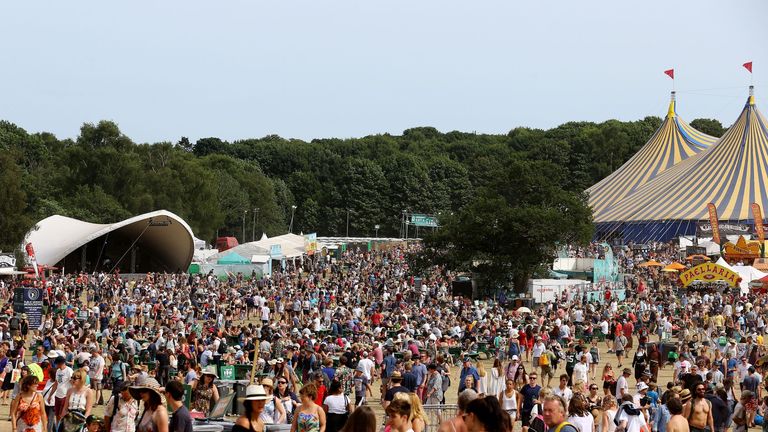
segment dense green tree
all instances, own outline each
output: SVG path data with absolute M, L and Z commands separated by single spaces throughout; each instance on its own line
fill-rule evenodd
M 724 134 L 726 129 L 723 127 L 720 121 L 713 119 L 694 119 L 689 125 L 700 131 L 714 137 L 720 137 Z
M 217 234 L 242 236 L 244 213 L 247 239 L 254 233 L 283 234 L 290 224 L 291 206 L 296 205 L 293 231 L 333 235 L 345 234 L 348 217 L 351 235 L 372 235 L 377 224 L 381 236 L 399 235 L 402 210 L 437 214 L 442 221 L 462 216 L 466 212 L 494 208 L 481 206 L 501 198 L 511 209 L 504 222 L 510 224 L 521 217 L 522 208 L 530 212 L 526 217 L 546 217 L 544 210 L 526 202 L 518 203 L 503 192 L 505 188 L 523 196 L 544 186 L 519 180 L 531 170 L 556 182 L 563 193 L 578 194 L 620 166 L 645 143 L 662 121 L 650 116 L 637 121 L 569 122 L 548 130 L 519 127 L 502 136 L 455 131 L 443 133 L 432 127 L 418 127 L 406 130 L 401 135 L 379 134 L 358 138 L 322 138 L 306 142 L 274 135 L 228 142 L 212 136 L 193 142 L 182 136 L 177 143 L 134 144 L 112 120 L 83 124 L 76 140 L 60 139 L 46 132 L 31 134 L 11 123 L 0 120 L 0 153 L 12 154 L 12 177 L 26 200 L 23 209 L 12 212 L 7 208 L 0 211 L 0 220 L 17 219 L 27 225 L 53 214 L 80 217 L 93 222 L 111 222 L 120 217 L 167 208 L 186 220 L 198 236 L 211 242 Z M 715 120 L 697 119 L 690 124 L 712 135 L 722 135 L 722 125 Z M 510 166 L 521 170 L 515 177 L 509 175 Z M 499 178 L 506 178 L 507 186 L 499 187 Z M 518 246 L 530 247 L 518 239 Z
M 579 244 L 588 242 L 593 232 L 591 214 L 584 195 L 567 191 L 560 186 L 563 176 L 559 167 L 548 162 L 512 160 L 504 168 L 494 172 L 494 181 L 479 190 L 475 198 L 456 214 L 445 217 L 441 228 L 426 236 L 424 257 L 430 262 L 442 263 L 456 270 L 476 271 L 498 288 L 506 285 L 511 281 L 517 292 L 523 292 L 532 273 L 541 263 L 550 260 L 558 244 L 571 243 Z
M 336 219 L 339 223 L 334 232 L 342 235 L 346 235 L 346 216 L 349 211 L 349 236 L 363 236 L 368 235 L 376 224 L 383 224 L 389 209 L 386 192 L 390 186 L 381 168 L 373 162 L 365 159 L 359 159 L 349 158 L 342 168 L 343 174 L 340 187 L 340 194 L 343 201 L 342 208 L 336 207 Z M 344 218 L 338 218 L 338 214 L 343 214 Z
M 25 232 L 29 227 L 28 217 L 25 212 L 26 206 L 26 195 L 22 187 L 22 171 L 11 153 L 7 151 L 0 151 L 0 250 L 7 251 L 15 251 L 21 243 Z

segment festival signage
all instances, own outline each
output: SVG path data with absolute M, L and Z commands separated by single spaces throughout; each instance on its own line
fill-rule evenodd
M 410 224 L 415 226 L 424 227 L 438 227 L 438 221 L 436 217 L 423 214 L 411 214 L 410 219 Z
M 740 236 L 736 243 L 728 242 L 723 246 L 723 255 L 730 260 L 735 260 L 754 259 L 760 257 L 760 251 L 761 243 L 753 240 L 747 241 L 744 236 Z
M 720 236 L 735 235 L 749 235 L 751 230 L 749 225 L 732 223 L 717 223 L 717 226 L 713 226 L 710 222 L 703 222 L 698 224 L 697 235 L 699 237 L 713 237 L 713 242 L 715 237 L 715 232 L 719 233 Z
M 712 232 L 713 242 L 718 243 L 716 244 L 721 244 L 719 225 L 718 218 L 717 209 L 714 203 L 709 203 L 707 206 L 710 219 L 711 230 Z
M 39 288 L 25 288 L 23 296 L 24 314 L 26 312 L 30 328 L 38 328 L 42 325 L 43 305 L 43 291 Z
M 235 380 L 235 367 L 231 365 L 227 366 L 221 366 L 220 369 L 221 380 Z
M 16 259 L 13 253 L 4 253 L 4 254 L 0 254 L 0 268 L 15 268 L 16 264 Z
M 312 255 L 316 252 L 318 248 L 317 235 L 316 233 L 304 234 L 305 242 L 305 250 L 308 255 Z
M 765 240 L 763 221 L 761 209 L 760 205 L 757 203 L 752 203 L 751 208 L 752 208 L 755 230 L 757 234 L 761 244 Z
M 680 275 L 680 279 L 684 287 L 687 287 L 695 281 L 710 282 L 714 282 L 720 280 L 727 282 L 730 286 L 734 287 L 739 283 L 741 279 L 738 273 L 735 272 L 715 263 L 703 263 L 684 272 Z

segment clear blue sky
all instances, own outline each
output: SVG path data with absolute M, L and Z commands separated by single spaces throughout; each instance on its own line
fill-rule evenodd
M 230 140 L 275 134 L 304 139 L 320 137 L 354 137 L 386 132 L 397 134 L 412 126 L 433 126 L 443 131 L 453 130 L 504 133 L 517 126 L 548 128 L 570 120 L 638 119 L 648 115 L 664 116 L 671 83 L 662 70 L 676 68 L 679 114 L 688 121 L 698 117 L 715 118 L 730 126 L 746 100 L 749 75 L 740 65 L 753 59 L 758 106 L 768 111 L 768 1 L 572 1 L 455 1 L 449 0 L 357 1 L 218 1 L 177 0 L 101 1 L 18 1 L 1 3 L 0 119 L 10 120 L 31 132 L 50 131 L 61 137 L 76 137 L 81 123 L 108 119 L 117 122 L 124 133 L 140 143 L 215 136 Z

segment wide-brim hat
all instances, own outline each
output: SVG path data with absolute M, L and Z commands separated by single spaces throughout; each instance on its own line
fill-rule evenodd
M 686 402 L 692 398 L 692 397 L 691 393 L 689 389 L 684 389 L 680 392 L 680 396 L 681 402 L 685 403 Z
M 218 379 L 218 375 L 216 371 L 216 366 L 214 365 L 209 365 L 202 369 L 201 373 L 201 377 L 204 375 L 209 375 L 213 376 L 217 379 Z
M 260 383 L 261 383 L 262 386 L 268 386 L 272 388 L 274 388 L 274 382 L 271 378 L 265 377 L 267 378 L 263 378 Z
M 145 391 L 149 391 L 153 392 L 158 395 L 161 400 L 161 405 L 166 405 L 165 397 L 162 391 L 162 388 L 157 381 L 153 378 L 148 378 L 143 385 L 129 386 L 129 392 L 133 398 L 139 401 L 141 400 L 141 392 Z
M 270 396 L 266 392 L 263 385 L 249 385 L 246 389 L 246 395 L 243 401 L 264 400 L 268 400 Z

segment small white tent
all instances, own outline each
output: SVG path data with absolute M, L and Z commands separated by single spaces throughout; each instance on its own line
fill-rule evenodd
M 740 286 L 742 294 L 747 294 L 749 291 L 749 286 L 750 282 L 760 279 L 768 275 L 765 273 L 751 266 L 733 266 L 733 270 L 739 274 L 741 278 Z

